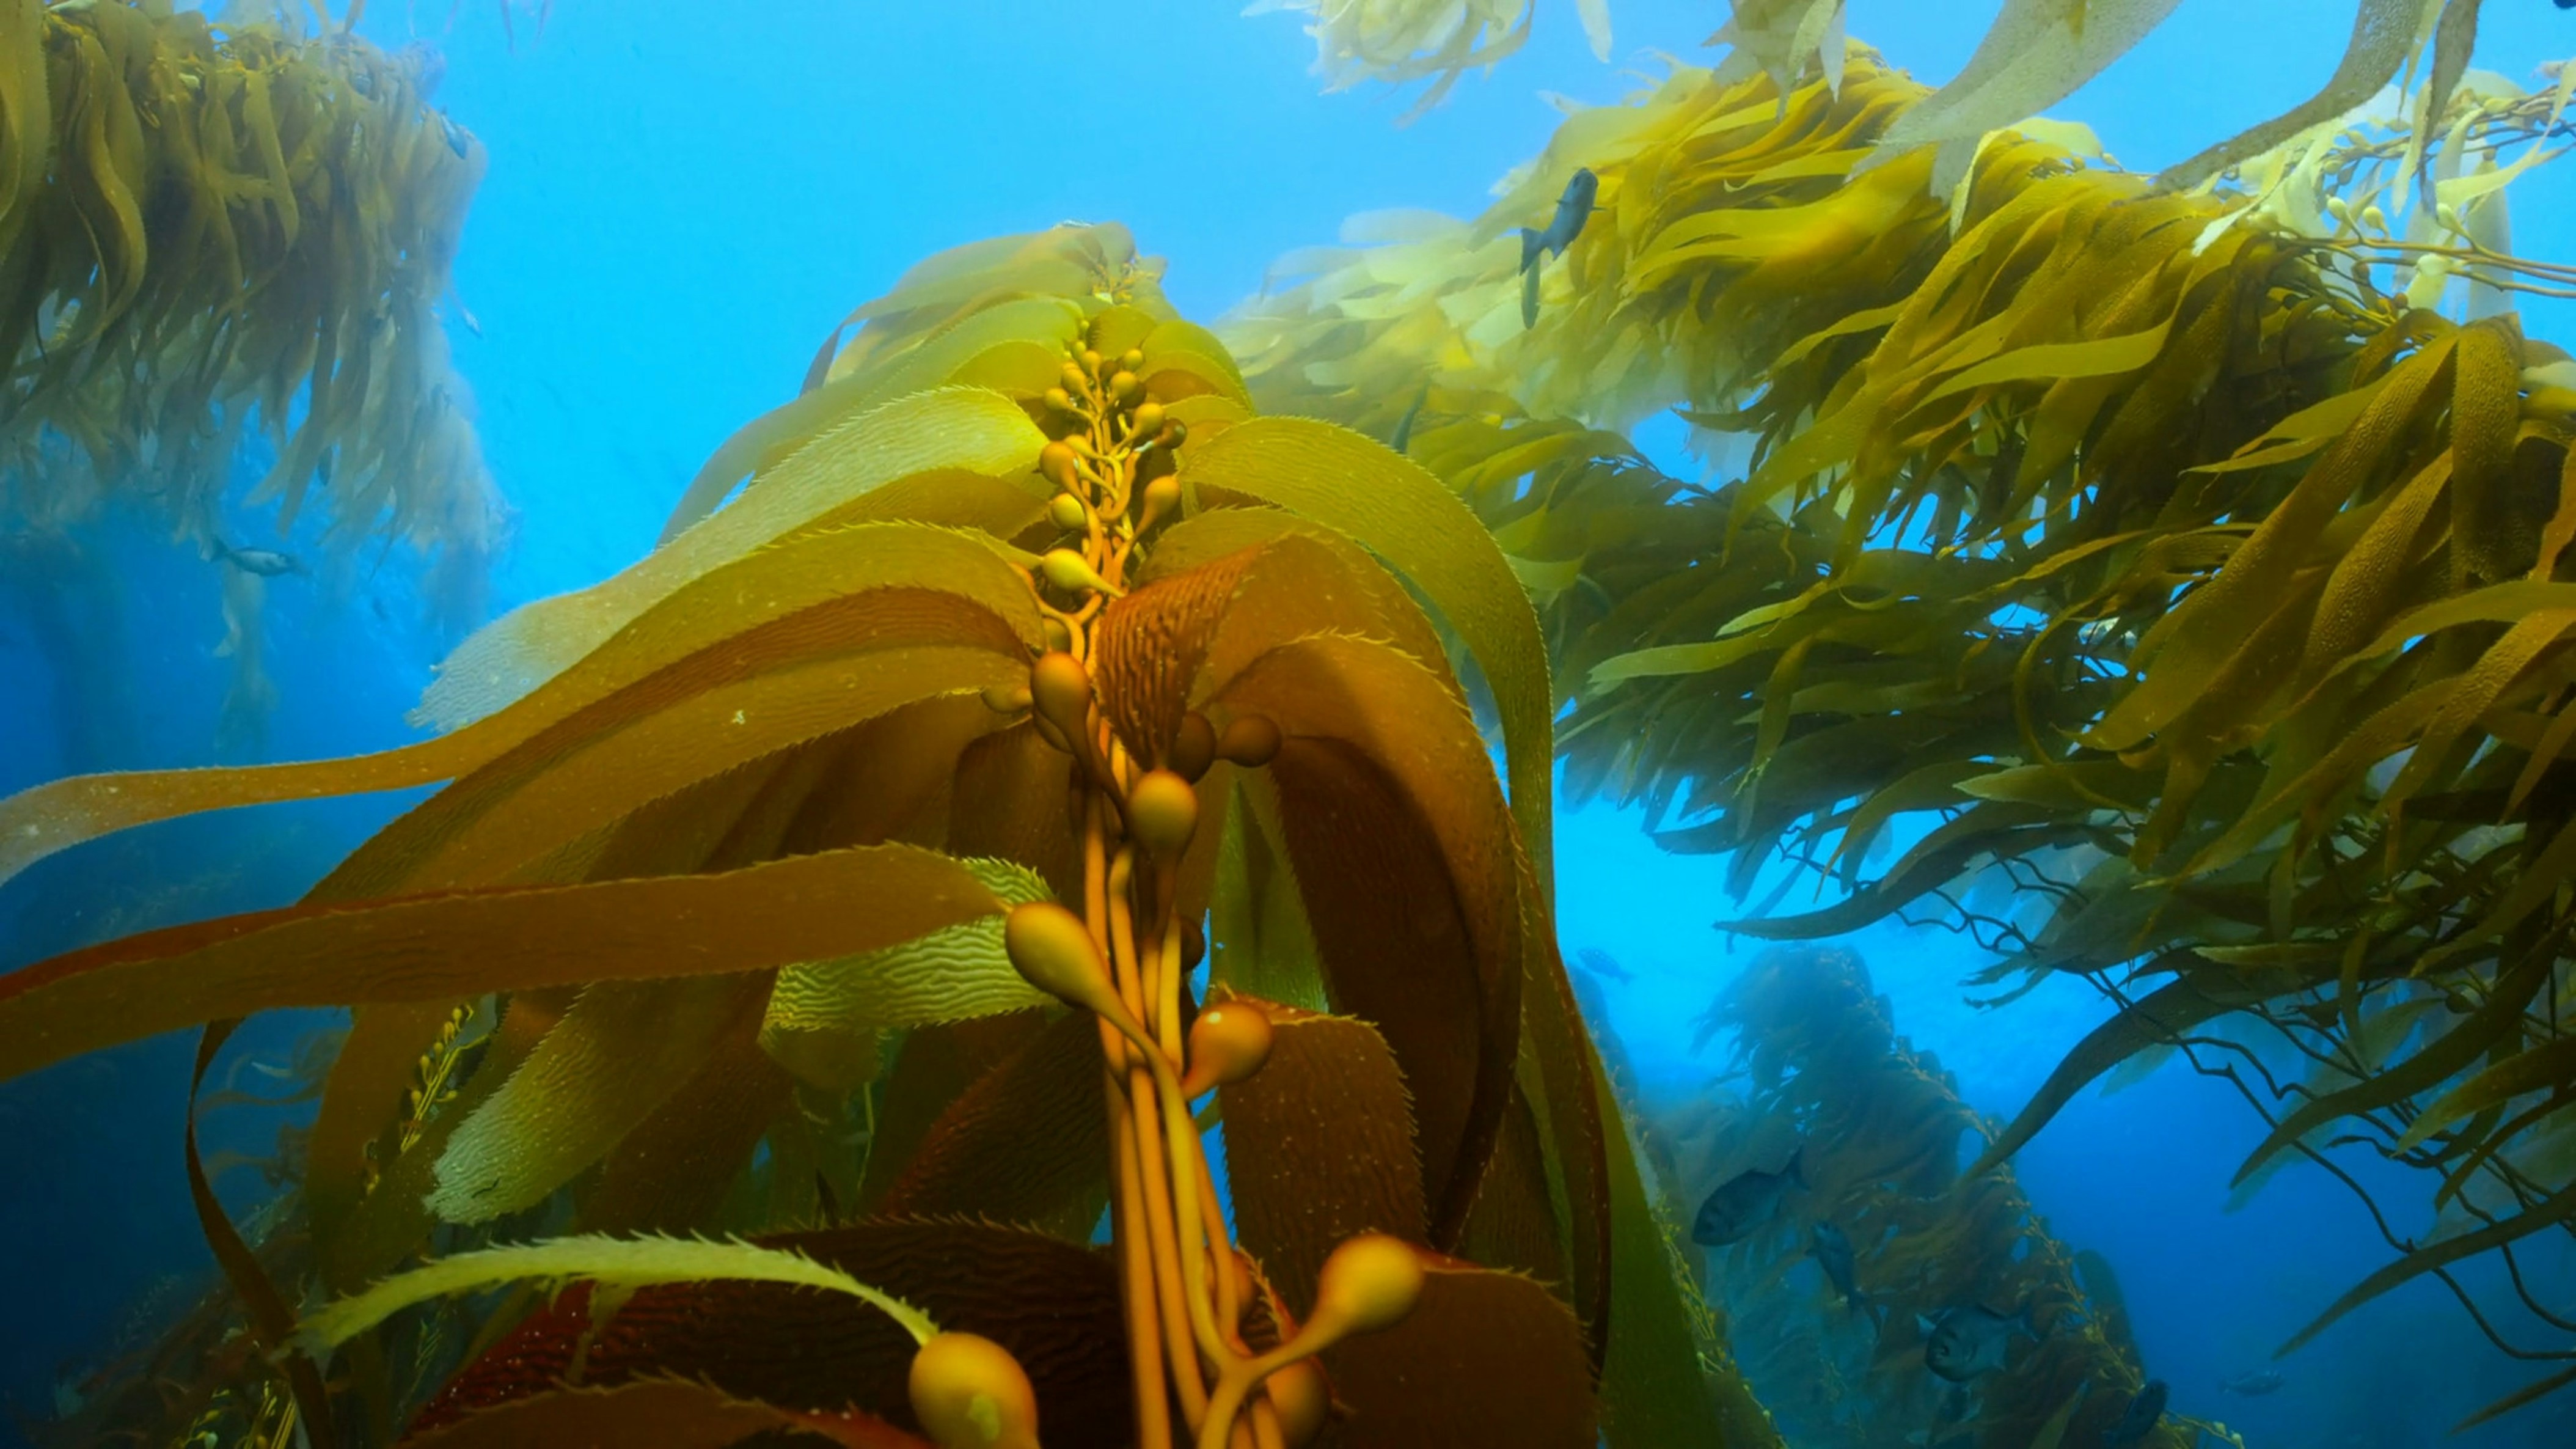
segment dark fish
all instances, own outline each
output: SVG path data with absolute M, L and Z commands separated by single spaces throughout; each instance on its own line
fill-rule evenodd
M 1811 1227 L 1809 1252 L 1815 1258 L 1828 1281 L 1843 1298 L 1847 1306 L 1858 1307 L 1863 1299 L 1856 1286 L 1856 1261 L 1853 1247 L 1847 1235 L 1832 1223 L 1819 1219 Z
M 1400 454 L 1408 452 L 1412 431 L 1428 399 L 1429 389 L 1427 384 L 1420 394 L 1399 420 L 1390 439 L 1391 448 Z
M 1925 1366 L 1934 1374 L 1953 1383 L 1964 1383 L 2004 1367 L 2009 1340 L 2016 1331 L 2036 1337 L 2025 1311 L 2008 1316 L 1976 1304 L 1951 1309 L 1930 1324 L 1925 1349 Z
M 1606 953 L 1595 948 L 1583 948 L 1577 952 L 1578 961 L 1588 972 L 1621 984 L 1626 984 L 1633 980 L 1633 975 Z
M 1807 1186 L 1801 1170 L 1803 1144 L 1776 1173 L 1747 1168 L 1712 1190 L 1695 1215 L 1691 1236 L 1694 1243 L 1710 1247 L 1724 1246 L 1743 1240 L 1774 1217 L 1789 1186 Z
M 2107 1449 L 2118 1449 L 2143 1442 L 2161 1421 L 2170 1394 L 2165 1381 L 2150 1379 L 2131 1401 L 2122 1418 L 2106 1431 L 2103 1442 Z
M 266 578 L 271 578 L 289 574 L 300 574 L 305 571 L 301 563 L 291 555 L 279 551 L 261 548 L 236 549 L 217 539 L 214 543 L 215 554 L 219 558 L 246 573 Z
M 1561 255 L 1579 235 L 1593 209 L 1598 187 L 1597 176 L 1587 168 L 1579 168 L 1569 179 L 1557 203 L 1551 222 L 1544 231 L 1521 228 L 1522 313 L 1525 329 L 1534 326 L 1538 309 L 1539 265 L 1544 256 Z
M 2219 1387 L 2222 1391 L 2248 1397 L 2266 1395 L 2276 1391 L 2286 1384 L 2285 1375 L 2277 1369 L 2263 1368 L 2220 1379 Z M 2570 0 L 2570 4 L 2576 4 L 2576 0 Z

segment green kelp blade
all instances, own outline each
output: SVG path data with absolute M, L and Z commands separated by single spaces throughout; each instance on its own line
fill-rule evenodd
M 0 978 L 0 1080 L 76 1055 L 193 1024 L 272 1009 L 418 1000 L 458 1001 L 499 990 L 751 971 L 876 949 L 999 910 L 992 894 L 963 865 L 928 850 L 893 844 L 822 852 L 715 875 L 636 879 L 564 887 L 484 888 L 346 906 L 296 906 L 145 933 L 41 961 Z
M 831 430 L 783 461 L 734 507 L 712 514 L 639 562 L 596 586 L 525 605 L 475 633 L 450 656 L 425 695 L 417 718 L 452 731 L 516 700 L 596 648 L 647 609 L 698 578 L 884 484 L 938 468 L 958 468 L 998 476 L 1027 471 L 1044 439 L 1016 402 L 988 389 L 951 387 L 896 400 Z

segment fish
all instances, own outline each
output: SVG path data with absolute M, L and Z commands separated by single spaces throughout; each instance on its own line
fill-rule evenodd
M 1847 1307 L 1859 1307 L 1864 1300 L 1856 1285 L 1856 1261 L 1853 1247 L 1847 1235 L 1833 1223 L 1818 1218 L 1811 1226 L 1809 1252 L 1816 1260 L 1829 1283 L 1841 1295 Z
M 445 141 L 453 153 L 461 159 L 469 156 L 469 137 L 465 129 L 441 112 L 439 118 Z
M 1695 1214 L 1691 1235 L 1693 1243 L 1708 1247 L 1725 1246 L 1743 1240 L 1774 1217 L 1789 1186 L 1807 1186 L 1802 1173 L 1802 1144 L 1776 1173 L 1747 1168 L 1722 1183 L 1709 1194 Z
M 2010 1316 L 1973 1304 L 1949 1309 L 1936 1320 L 1921 1320 L 1927 1329 L 1924 1362 L 1932 1374 L 1954 1383 L 1964 1383 L 2003 1368 L 2010 1338 L 2016 1331 L 2038 1337 L 2025 1309 Z
M 2132 1399 L 2123 1417 L 2106 1431 L 2103 1440 L 2106 1449 L 2118 1449 L 2143 1442 L 2162 1420 L 2170 1391 L 2165 1381 L 2150 1379 Z
M 2248 1397 L 2266 1395 L 2276 1391 L 2286 1384 L 2285 1375 L 2277 1369 L 2263 1368 L 2220 1379 L 2218 1387 L 2222 1391 Z M 2576 0 L 2570 0 L 2570 4 L 2576 4 Z
M 1605 952 L 1595 948 L 1583 948 L 1577 952 L 1578 963 L 1590 973 L 1620 984 L 1627 984 L 1633 980 L 1633 975 Z
M 214 556 L 247 574 L 268 578 L 305 573 L 304 566 L 294 556 L 275 550 L 260 548 L 236 549 L 218 539 L 213 540 Z
M 1594 207 L 1599 178 L 1588 168 L 1578 168 L 1568 181 L 1557 202 L 1550 224 L 1543 230 L 1521 228 L 1522 313 L 1525 329 L 1535 325 L 1538 307 L 1540 261 L 1548 255 L 1561 256 L 1580 233 Z

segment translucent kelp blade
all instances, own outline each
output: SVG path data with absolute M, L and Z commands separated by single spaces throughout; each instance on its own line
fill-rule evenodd
M 678 1380 L 637 1379 L 610 1388 L 564 1387 L 468 1414 L 400 1441 L 406 1449 L 513 1449 L 540 1444 L 616 1444 L 668 1449 L 718 1449 L 769 1435 L 811 1436 L 852 1449 L 930 1449 L 927 1441 L 853 1408 L 834 1412 L 801 1411 L 729 1396 L 707 1385 Z
M 618 575 L 588 589 L 526 605 L 477 632 L 453 653 L 424 697 L 419 717 L 445 730 L 488 715 L 573 664 L 651 606 L 686 584 L 879 486 L 943 466 L 1000 476 L 1029 470 L 1044 439 L 1017 404 L 999 393 L 977 388 L 945 388 L 892 402 L 824 434 L 780 464 L 735 507 L 716 513 Z
M 764 757 L 839 733 L 923 699 L 974 694 L 1024 678 L 1026 665 L 988 640 L 984 644 L 875 649 L 812 662 L 698 693 L 593 740 L 577 738 L 560 747 L 548 737 L 456 784 L 392 826 L 330 881 L 335 892 L 372 881 L 371 893 L 456 887 L 498 879 L 671 793 Z
M 2000 1136 L 1995 1138 L 1970 1170 L 1971 1177 L 1993 1169 L 2007 1161 L 2088 1084 L 2127 1059 L 2156 1045 L 2171 1042 L 2192 1028 L 2258 999 L 2250 993 L 2217 995 L 2190 980 L 2180 980 L 2161 987 L 2122 1009 L 2113 1019 L 2094 1029 L 2062 1059 L 2045 1083 Z
M 1323 1355 L 1336 1392 L 1353 1410 L 1340 1439 L 1354 1449 L 1403 1449 L 1435 1443 L 1510 1445 L 1524 1449 L 1590 1449 L 1599 1442 L 1598 1409 L 1578 1321 L 1544 1285 L 1528 1278 L 1448 1260 L 1428 1263 L 1421 1298 L 1411 1314 L 1391 1329 L 1343 1345 Z M 1463 1392 L 1424 1392 L 1434 1384 L 1458 1386 Z M 1704 1438 L 1668 1442 L 1713 1444 L 1732 1441 Z
M 241 768 L 149 771 L 69 778 L 40 785 L 0 802 L 0 880 L 57 851 L 119 829 L 203 810 L 404 788 L 465 775 L 581 711 L 727 639 L 875 587 L 940 590 L 1006 624 L 1033 649 L 1043 637 L 1025 577 L 985 537 L 961 530 L 883 522 L 858 524 L 789 540 L 712 572 L 668 596 L 590 654 L 513 705 L 460 730 L 413 746 L 345 759 Z
M 964 866 L 929 851 L 887 844 L 782 860 L 722 875 L 658 878 L 564 887 L 491 888 L 349 906 L 300 906 L 150 932 L 59 956 L 0 977 L 0 1078 L 19 1075 L 75 1054 L 201 1022 L 274 1009 L 420 1000 L 459 1001 L 488 992 L 557 985 L 750 971 L 871 950 L 996 911 L 994 898 Z
M 1140 578 L 1152 582 L 1241 550 L 1259 550 L 1247 563 L 1206 652 L 1204 676 L 1209 681 L 1228 679 L 1259 653 L 1282 638 L 1326 630 L 1387 639 L 1404 652 L 1426 662 L 1445 658 L 1445 646 L 1436 628 L 1400 581 L 1345 533 L 1277 508 L 1213 508 L 1176 524 L 1159 536 Z
M 753 1282 L 814 1289 L 851 1297 L 887 1315 L 919 1344 L 940 1328 L 916 1306 L 791 1247 L 695 1239 L 574 1237 L 472 1250 L 451 1255 L 403 1273 L 311 1314 L 298 1327 L 298 1341 L 305 1350 L 319 1356 L 378 1326 L 397 1312 L 435 1298 L 480 1291 L 518 1281 L 581 1282 L 624 1290 L 654 1285 Z
M 1273 1046 L 1260 1072 L 1222 1090 L 1227 1167 L 1240 1243 L 1259 1260 L 1296 1316 L 1311 1312 L 1317 1273 L 1334 1247 L 1353 1234 L 1375 1230 L 1421 1244 L 1428 1232 L 1423 1179 L 1405 1078 L 1384 1038 L 1366 1022 L 1259 1003 L 1274 1023 Z
M 2446 6 L 2457 7 L 2463 0 L 2359 0 L 2350 38 L 2334 75 L 2316 95 L 2280 116 L 2253 127 L 2170 168 L 2161 179 L 2170 186 L 2193 187 L 2240 160 L 2264 152 L 2310 126 L 2329 121 L 2365 102 L 2399 73 L 2430 39 Z
M 1191 484 L 1219 487 L 1278 505 L 1351 536 L 1421 589 L 1468 645 L 1497 699 L 1506 746 L 1512 807 L 1543 890 L 1551 892 L 1551 698 L 1545 649 L 1529 599 L 1490 534 L 1439 480 L 1391 450 L 1349 431 L 1302 419 L 1258 418 L 1229 429 L 1190 456 L 1183 478 Z
M 792 965 L 779 973 L 766 1005 L 760 1037 L 764 1050 L 807 1081 L 830 1088 L 849 1091 L 872 1075 L 877 1033 L 1038 1007 L 1053 1001 L 1015 971 L 1003 949 L 999 914 L 946 928 L 898 945 L 862 955 Z M 1007 861 L 968 859 L 961 861 L 1005 907 L 1053 897 L 1044 880 L 1029 868 Z M 869 1072 L 858 1076 L 833 1069 L 859 1052 L 869 1058 Z
M 1456 697 L 1428 667 L 1382 644 L 1323 635 L 1280 645 L 1220 686 L 1212 703 L 1230 712 L 1263 714 L 1277 722 L 1287 742 L 1270 768 L 1288 846 L 1338 1008 L 1371 1021 L 1392 1044 L 1414 1094 L 1434 1243 L 1454 1242 L 1496 1132 L 1518 1050 L 1523 912 L 1543 923 L 1544 910 L 1524 900 L 1516 835 L 1472 724 Z
M 1016 345 L 1033 348 L 1043 363 L 1031 397 L 1050 387 L 1082 320 L 1080 307 L 1067 299 L 1033 298 L 991 306 L 890 365 L 865 369 L 833 379 L 743 426 L 701 467 L 668 519 L 658 543 L 666 545 L 710 514 L 749 472 L 752 487 L 762 486 L 763 477 L 817 437 L 877 407 L 910 394 L 962 382 L 992 387 L 990 354 Z
M 1101 1091 L 1103 1064 L 1097 1018 L 1078 1012 L 1059 1016 L 1038 1036 L 980 1078 L 942 1113 L 876 1209 L 894 1217 L 954 1217 L 1027 1224 L 1070 1238 L 1086 1236 L 1106 1202 L 1108 1150 Z
M 758 1282 L 643 1287 L 594 1329 L 591 1292 L 578 1287 L 533 1316 L 453 1379 L 417 1420 L 416 1433 L 442 1426 L 480 1408 L 557 1390 L 578 1361 L 584 1383 L 606 1386 L 647 1378 L 683 1378 L 707 1383 L 733 1396 L 808 1411 L 855 1407 L 916 1431 L 905 1386 L 915 1342 L 887 1316 L 850 1297 Z M 758 1246 L 792 1252 L 914 1304 L 946 1330 L 981 1334 L 1009 1349 L 1033 1379 L 1048 1449 L 1120 1449 L 1134 1439 L 1118 1291 L 1111 1261 L 1076 1245 L 1017 1229 L 952 1222 L 887 1221 L 757 1238 Z
M 768 981 L 756 976 L 658 981 L 604 981 L 588 986 L 501 1088 L 464 1118 L 439 1155 L 429 1207 L 443 1222 L 478 1224 L 532 1206 L 598 1161 L 704 1064 L 730 1029 L 757 1010 Z
M 1461 1254 L 1485 1266 L 1522 1273 L 1571 1290 L 1565 1231 L 1551 1191 L 1548 1149 L 1528 1098 L 1516 1083 L 1497 1141 L 1496 1150 L 1478 1190 L 1461 1241 Z M 1577 1299 L 1578 1316 L 1585 1316 Z
M 1311 926 L 1278 823 L 1275 794 L 1261 777 L 1248 772 L 1237 781 L 1224 829 L 1209 914 L 1211 981 L 1233 991 L 1320 1014 L 1330 1009 Z
M 1960 149 L 1955 159 L 1935 168 L 1931 187 L 1946 197 L 1980 137 L 2053 107 L 2133 47 L 2170 14 L 2179 0 L 2009 0 L 1957 77 L 1891 124 L 1880 144 L 1889 151 L 1932 142 Z

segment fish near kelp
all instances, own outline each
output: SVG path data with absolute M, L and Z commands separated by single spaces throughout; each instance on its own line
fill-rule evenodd
M 1826 1220 L 1818 1219 L 1811 1225 L 1809 1251 L 1828 1282 L 1848 1307 L 1861 1308 L 1867 1303 L 1856 1284 L 1856 1257 L 1850 1238 L 1841 1228 Z
M 1709 1192 L 1694 1215 L 1690 1241 L 1704 1247 L 1724 1247 L 1744 1240 L 1776 1217 L 1789 1189 L 1808 1186 L 1802 1172 L 1803 1143 L 1776 1172 L 1747 1167 Z
M 2025 1309 L 2008 1316 L 1976 1303 L 1949 1309 L 1936 1320 L 1920 1320 L 1926 1331 L 1924 1364 L 1933 1374 L 1955 1383 L 1965 1383 L 2005 1368 L 2010 1340 L 2017 1334 L 2033 1338 L 2039 1336 Z
M 1567 182 L 1556 203 L 1550 223 L 1543 229 L 1521 228 L 1520 270 L 1522 281 L 1522 316 L 1525 329 L 1535 326 L 1538 312 L 1539 274 L 1543 262 L 1550 256 L 1562 256 L 1581 232 L 1593 211 L 1598 189 L 1598 177 L 1590 168 L 1578 168 Z
M 2280 1370 L 2266 1367 L 2220 1378 L 2218 1385 L 2220 1391 L 2246 1397 L 2264 1396 L 2276 1392 L 2287 1384 L 2286 1375 Z
M 2144 1442 L 2162 1421 L 2169 1398 L 2169 1387 L 2163 1380 L 2149 1379 L 2132 1399 L 2120 1419 L 2104 1432 L 2103 1449 L 2126 1449 Z

